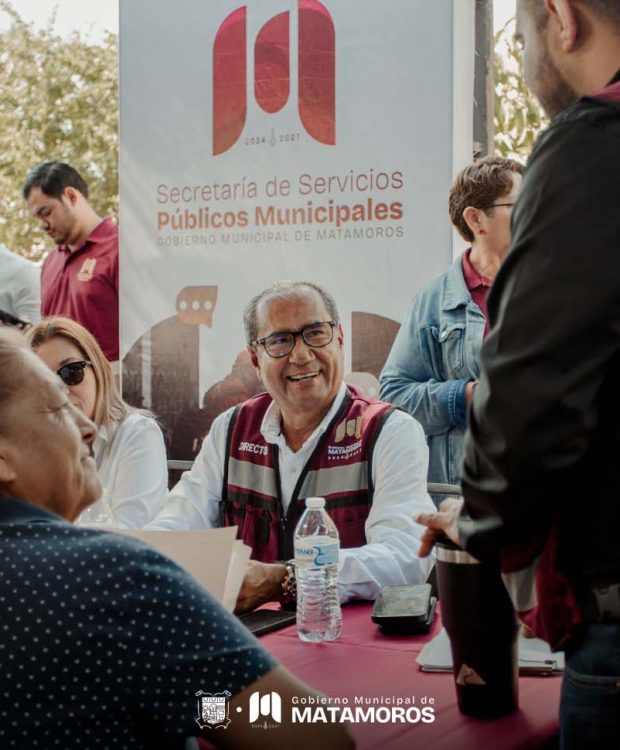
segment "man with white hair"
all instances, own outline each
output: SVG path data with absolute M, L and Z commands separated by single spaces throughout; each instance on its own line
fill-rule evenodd
M 280 282 L 256 295 L 246 307 L 244 322 L 248 348 L 255 371 L 267 390 L 217 417 L 193 466 L 172 490 L 167 504 L 147 528 L 178 529 L 238 525 L 240 538 L 252 547 L 252 560 L 236 604 L 240 612 L 277 598 L 287 605 L 294 605 L 293 533 L 308 496 L 325 496 L 327 510 L 339 530 L 341 546 L 338 569 L 338 587 L 341 601 L 375 598 L 382 585 L 425 582 L 433 560 L 420 561 L 416 554 L 423 528 L 413 522 L 411 514 L 434 507 L 426 491 L 428 452 L 422 428 L 411 416 L 344 383 L 344 333 L 333 296 L 325 288 L 310 282 Z

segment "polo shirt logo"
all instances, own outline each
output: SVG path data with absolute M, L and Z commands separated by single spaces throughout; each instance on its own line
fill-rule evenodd
M 87 282 L 91 280 L 93 276 L 94 271 L 96 264 L 96 259 L 90 258 L 84 260 L 83 264 L 77 275 L 77 280 L 83 282 Z

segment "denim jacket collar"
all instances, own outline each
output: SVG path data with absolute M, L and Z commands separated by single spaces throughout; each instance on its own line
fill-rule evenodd
M 459 255 L 452 265 L 447 271 L 444 278 L 444 291 L 442 305 L 442 310 L 451 310 L 462 306 L 466 306 L 474 304 L 465 282 L 462 267 L 462 255 Z

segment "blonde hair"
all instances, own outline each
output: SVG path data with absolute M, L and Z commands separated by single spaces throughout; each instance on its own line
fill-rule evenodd
M 27 339 L 34 352 L 43 344 L 53 339 L 64 338 L 79 349 L 85 360 L 90 361 L 95 378 L 96 388 L 95 406 L 93 420 L 98 428 L 104 425 L 110 434 L 131 412 L 138 411 L 124 402 L 113 378 L 110 365 L 96 340 L 91 333 L 78 323 L 68 318 L 57 316 L 42 319 L 27 332 Z

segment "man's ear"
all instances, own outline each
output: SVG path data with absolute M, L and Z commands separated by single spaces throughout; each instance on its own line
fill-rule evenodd
M 462 215 L 467 225 L 475 237 L 486 233 L 481 225 L 480 218 L 481 209 L 478 209 L 468 205 L 464 210 Z
M 4 438 L 0 436 L 0 485 L 3 485 L 12 482 L 17 478 L 17 474 L 14 468 L 12 458 L 12 453 L 9 442 Z
M 247 344 L 247 350 L 250 355 L 252 365 L 258 378 L 262 381 L 260 367 L 258 360 L 258 357 L 256 351 L 253 346 Z
M 574 9 L 572 0 L 545 0 L 545 6 L 550 17 L 550 21 L 556 23 L 559 32 L 560 46 L 563 53 L 571 53 L 575 48 L 578 35 L 578 19 Z
M 79 192 L 74 188 L 70 186 L 63 191 L 63 196 L 65 196 L 67 200 L 72 207 L 75 206 L 78 200 Z
M 342 324 L 339 322 L 337 325 L 337 331 L 336 331 L 338 343 L 341 349 L 344 345 L 344 334 Z

